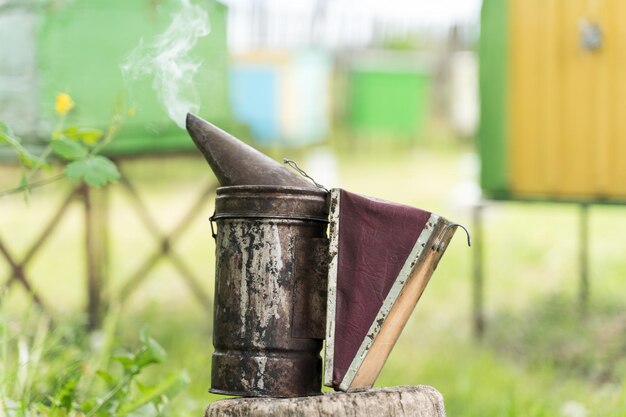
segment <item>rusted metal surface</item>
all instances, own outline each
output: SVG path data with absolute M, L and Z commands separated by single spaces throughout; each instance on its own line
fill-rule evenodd
M 307 189 L 315 189 L 314 185 L 304 178 L 260 152 L 208 122 L 190 113 L 187 116 L 186 125 L 188 132 L 196 145 L 202 153 L 222 186 L 255 185 L 292 186 Z
M 328 223 L 328 209 L 326 199 L 326 192 L 316 189 L 304 189 L 293 187 L 259 186 L 239 186 L 221 187 L 217 189 L 216 204 L 216 213 L 212 219 L 231 217 L 262 218 L 313 220 Z
M 216 248 L 216 277 L 212 375 L 212 392 L 231 395 L 289 397 L 318 394 L 321 387 L 321 359 L 319 355 L 324 335 L 325 285 L 327 261 L 327 244 L 326 233 L 328 213 L 327 192 L 288 187 L 249 186 L 222 187 L 217 190 L 216 213 L 213 218 L 217 225 Z
M 318 394 L 321 387 L 321 359 L 319 354 L 324 336 L 328 245 L 326 235 L 328 219 L 327 192 L 319 190 L 307 180 L 273 160 L 204 120 L 190 114 L 187 118 L 187 129 L 223 187 L 217 190 L 216 211 L 211 220 L 217 224 L 216 243 L 216 277 L 212 372 L 212 392 L 229 395 L 287 397 Z
M 326 308 L 328 273 L 328 238 L 319 238 L 297 239 L 294 251 L 296 259 L 296 269 L 301 267 L 302 271 L 295 270 L 295 283 L 294 281 L 292 337 L 299 338 L 309 338 L 324 339 L 325 335 Z

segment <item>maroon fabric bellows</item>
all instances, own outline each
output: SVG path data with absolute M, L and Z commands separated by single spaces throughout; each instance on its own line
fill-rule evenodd
M 338 269 L 336 316 L 342 318 L 336 322 L 336 330 L 334 356 L 333 385 L 339 385 L 359 348 L 389 291 L 415 244 L 431 213 L 410 207 L 370 198 L 342 190 L 340 200 L 340 223 Z
M 329 299 L 327 323 L 332 341 L 327 341 L 326 366 L 332 368 L 325 371 L 325 383 L 338 389 L 348 390 L 371 345 L 367 345 L 367 338 L 373 341 L 384 322 L 400 291 L 413 273 L 413 268 L 431 249 L 425 250 L 425 241 L 431 241 L 447 222 L 442 218 L 424 210 L 360 195 L 343 190 L 331 190 L 331 221 L 330 238 L 331 266 L 329 272 Z M 380 327 L 373 326 L 374 321 L 380 321 Z M 395 284 L 395 293 L 388 297 Z

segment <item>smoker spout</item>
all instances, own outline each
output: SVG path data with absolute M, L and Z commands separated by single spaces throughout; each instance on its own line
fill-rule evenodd
M 196 145 L 202 153 L 216 176 L 221 186 L 252 185 L 263 185 L 290 186 L 308 189 L 316 189 L 309 181 L 262 153 L 201 118 L 188 112 L 186 120 L 186 127 L 188 132 Z

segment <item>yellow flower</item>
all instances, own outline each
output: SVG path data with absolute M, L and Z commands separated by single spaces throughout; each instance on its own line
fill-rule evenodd
M 136 113 L 136 108 L 137 107 L 133 106 L 128 110 L 127 114 L 129 117 L 133 117 Z
M 59 115 L 66 115 L 74 106 L 74 102 L 69 94 L 65 93 L 60 93 L 56 95 L 55 110 Z

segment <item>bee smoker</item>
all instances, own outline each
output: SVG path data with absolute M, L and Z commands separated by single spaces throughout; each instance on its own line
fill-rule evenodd
M 319 394 L 321 386 L 321 363 L 320 352 L 325 332 L 325 320 L 328 241 L 326 235 L 328 220 L 328 193 L 312 185 L 302 177 L 223 131 L 192 114 L 187 115 L 187 130 L 218 178 L 220 185 L 216 193 L 215 213 L 210 221 L 216 224 L 216 258 L 213 342 L 215 349 L 212 357 L 211 392 L 225 395 L 283 397 L 303 396 Z

